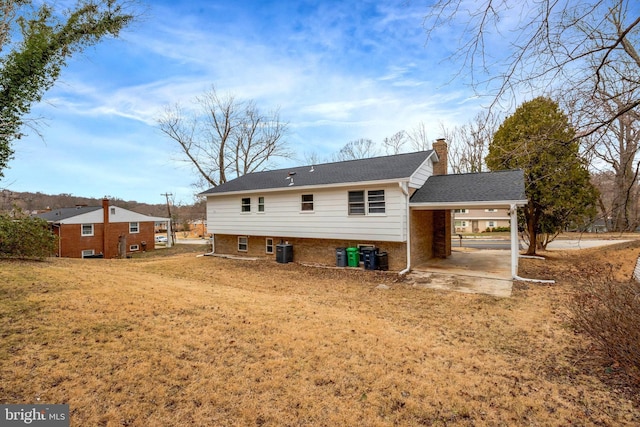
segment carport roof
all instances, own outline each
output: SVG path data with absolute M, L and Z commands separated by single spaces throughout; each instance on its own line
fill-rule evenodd
M 414 193 L 410 200 L 411 205 L 423 205 L 450 204 L 454 205 L 490 203 L 508 203 L 525 204 L 526 200 L 524 180 L 524 174 L 522 170 L 501 171 L 448 175 L 438 175 L 429 177 L 423 186 Z

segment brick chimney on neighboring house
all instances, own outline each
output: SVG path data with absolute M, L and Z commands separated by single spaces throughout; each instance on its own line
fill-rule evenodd
M 109 201 L 106 197 L 102 199 L 103 219 L 103 254 L 105 258 L 108 256 L 107 252 L 109 247 L 108 243 L 108 239 L 109 233 L 108 234 L 109 222 Z
M 446 175 L 448 172 L 448 146 L 446 141 L 444 138 L 440 138 L 435 141 L 432 146 L 437 155 L 439 160 L 438 163 L 435 163 L 433 173 L 435 175 Z

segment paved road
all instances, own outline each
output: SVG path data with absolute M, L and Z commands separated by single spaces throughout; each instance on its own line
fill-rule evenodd
M 626 242 L 631 240 L 603 239 L 595 239 L 591 240 L 585 239 L 575 240 L 560 239 L 552 242 L 546 248 L 550 250 L 557 249 L 563 250 L 568 249 L 583 249 L 614 244 Z M 484 249 L 497 249 L 510 250 L 510 241 L 505 239 L 486 239 L 462 238 L 462 247 L 460 244 L 460 239 L 456 237 L 452 239 L 452 248 L 461 247 Z M 520 249 L 525 249 L 526 246 L 521 240 L 520 245 Z

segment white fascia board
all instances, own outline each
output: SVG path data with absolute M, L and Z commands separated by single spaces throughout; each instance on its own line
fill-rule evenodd
M 527 204 L 527 200 L 504 200 L 500 201 L 485 201 L 463 202 L 443 202 L 439 203 L 435 202 L 423 203 L 410 203 L 410 208 L 435 209 L 449 209 L 474 208 L 509 208 L 513 205 L 519 206 L 523 206 Z
M 409 182 L 409 178 L 400 178 L 398 179 L 371 181 L 362 181 L 342 183 L 330 184 L 299 186 L 294 185 L 292 186 L 264 189 L 256 189 L 237 191 L 208 194 L 204 195 L 208 198 L 219 196 L 240 195 L 244 195 L 248 194 L 252 195 L 278 192 L 301 191 L 308 190 L 308 191 L 339 188 L 344 188 L 349 187 L 356 188 L 368 186 L 385 185 L 395 185 L 404 182 Z

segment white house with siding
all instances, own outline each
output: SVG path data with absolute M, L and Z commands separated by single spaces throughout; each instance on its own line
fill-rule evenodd
M 388 254 L 388 262 L 390 270 L 403 271 L 432 257 L 445 257 L 451 254 L 451 203 L 457 203 L 458 191 L 453 188 L 450 199 L 431 204 L 428 196 L 420 193 L 427 183 L 436 176 L 445 174 L 447 145 L 443 139 L 434 143 L 434 150 L 252 173 L 227 182 L 202 193 L 207 199 L 207 223 L 214 240 L 214 252 L 226 254 L 244 254 L 254 256 L 274 256 L 278 243 L 292 244 L 294 261 L 336 264 L 336 248 L 347 247 L 372 246 Z M 507 175 L 498 173 L 494 184 L 501 190 L 487 195 L 486 206 L 509 207 L 524 203 L 524 184 L 521 170 Z M 457 175 L 445 175 L 441 184 L 447 187 L 447 178 Z

